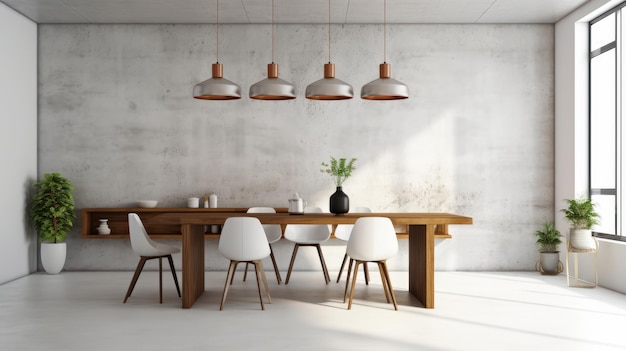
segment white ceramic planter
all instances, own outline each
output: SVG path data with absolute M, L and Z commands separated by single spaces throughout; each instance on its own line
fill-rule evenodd
M 563 270 L 559 265 L 559 252 L 540 252 L 540 272 L 543 274 L 554 275 L 559 273 Z
M 570 228 L 570 246 L 576 249 L 587 250 L 592 249 L 596 249 L 596 244 L 591 234 L 592 233 L 590 229 L 576 229 Z
M 58 274 L 63 268 L 66 258 L 66 243 L 52 243 L 42 242 L 41 245 L 40 256 L 41 254 L 41 262 L 44 269 L 48 274 Z

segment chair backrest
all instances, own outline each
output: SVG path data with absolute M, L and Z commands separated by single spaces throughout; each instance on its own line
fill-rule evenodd
M 267 239 L 269 243 L 273 243 L 281 239 L 282 235 L 281 225 L 271 224 L 264 224 L 263 226 Z M 247 213 L 276 213 L 275 209 L 271 207 L 252 207 L 247 210 Z
M 295 242 L 304 243 L 317 243 L 325 241 L 330 238 L 330 225 L 296 224 L 291 224 L 286 226 L 284 237 L 287 239 Z M 304 207 L 304 213 L 323 213 L 322 209 L 318 207 Z
M 229 217 L 224 224 L 220 236 L 218 247 L 218 251 L 227 259 L 241 261 L 250 261 L 262 259 L 270 255 L 270 247 L 261 223 L 257 218 L 249 217 Z
M 135 213 L 128 213 L 129 232 L 132 250 L 136 253 L 141 256 L 153 256 L 158 254 L 159 250 L 156 249 L 157 245 L 149 236 L 139 216 Z
M 346 252 L 351 258 L 364 261 L 373 261 L 384 260 L 395 256 L 398 250 L 398 243 L 396 233 L 393 224 L 389 218 L 383 217 L 361 217 L 355 223 L 350 238 L 348 242 Z
M 343 224 L 337 225 L 337 226 L 334 234 L 336 238 L 341 240 L 348 241 L 353 227 L 353 225 L 347 224 Z M 368 207 L 356 207 L 351 211 L 349 212 L 354 213 L 370 213 L 372 212 L 370 208 Z

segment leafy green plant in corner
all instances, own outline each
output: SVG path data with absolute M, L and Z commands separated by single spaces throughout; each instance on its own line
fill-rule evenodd
M 545 222 L 542 229 L 535 232 L 536 242 L 539 252 L 557 252 L 557 246 L 562 243 L 561 238 L 561 233 L 555 227 L 554 222 Z
M 584 197 L 576 199 L 568 199 L 564 200 L 568 203 L 568 207 L 561 210 L 564 214 L 566 219 L 574 229 L 590 229 L 599 223 L 600 215 L 596 212 L 595 207 L 596 205 L 592 202 L 590 198 Z
M 356 169 L 354 165 L 357 159 L 352 157 L 348 162 L 348 158 L 342 158 L 336 159 L 332 156 L 331 158 L 330 164 L 323 162 L 321 164 L 324 169 L 321 169 L 321 172 L 330 174 L 333 178 L 335 183 L 338 187 L 342 186 L 344 181 L 351 176 L 352 171 Z
M 68 232 L 72 229 L 74 221 L 76 217 L 74 210 L 74 199 L 72 193 L 72 183 L 58 173 L 46 173 L 43 178 L 35 183 L 36 193 L 31 204 L 30 216 L 34 227 L 39 233 L 40 241 L 45 242 L 63 242 Z

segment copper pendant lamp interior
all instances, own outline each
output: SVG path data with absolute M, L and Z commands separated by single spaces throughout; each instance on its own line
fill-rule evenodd
M 329 0 L 328 3 L 328 44 L 329 62 L 324 65 L 324 78 L 308 85 L 305 92 L 306 99 L 319 100 L 338 100 L 353 99 L 353 89 L 351 85 L 339 79 L 335 78 L 335 65 L 331 63 L 331 52 L 330 48 L 331 38 L 330 34 L 331 18 L 331 5 Z
M 406 84 L 391 78 L 391 70 L 390 65 L 386 61 L 386 0 L 384 0 L 384 23 L 383 27 L 384 39 L 384 62 L 379 67 L 379 78 L 364 85 L 361 89 L 361 98 L 368 100 L 390 100 L 407 99 L 409 96 L 408 88 Z
M 272 62 L 268 66 L 268 77 L 252 85 L 249 90 L 249 96 L 251 99 L 262 100 L 290 100 L 296 98 L 295 87 L 294 85 L 282 79 L 278 78 L 278 64 L 274 63 L 274 0 L 272 0 Z
M 241 87 L 228 79 L 223 78 L 223 65 L 219 61 L 219 0 L 216 0 L 216 63 L 212 64 L 212 77 L 194 86 L 193 93 L 193 98 L 204 100 L 233 100 L 241 98 Z

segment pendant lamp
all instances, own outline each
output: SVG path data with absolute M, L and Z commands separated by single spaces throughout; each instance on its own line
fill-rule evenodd
M 278 65 L 274 61 L 274 0 L 272 0 L 272 62 L 268 66 L 268 77 L 252 85 L 249 90 L 249 96 L 251 99 L 264 100 L 290 100 L 296 98 L 295 90 L 295 86 L 288 82 L 279 78 L 278 77 Z
M 364 85 L 361 89 L 361 98 L 368 100 L 390 100 L 405 99 L 409 97 L 408 87 L 403 83 L 391 78 L 391 70 L 390 65 L 386 61 L 386 0 L 384 0 L 384 24 L 383 28 L 384 38 L 384 62 L 379 67 L 379 78 Z
M 329 0 L 328 3 L 328 44 L 329 62 L 324 65 L 324 78 L 308 85 L 305 94 L 307 99 L 318 100 L 341 100 L 353 98 L 353 89 L 351 85 L 339 79 L 335 78 L 335 65 L 331 63 L 331 52 L 330 47 L 331 37 L 330 33 L 331 23 L 331 5 Z
M 212 64 L 212 77 L 194 86 L 193 93 L 193 97 L 197 99 L 208 100 L 232 100 L 241 98 L 241 89 L 238 85 L 227 79 L 223 78 L 223 65 L 219 61 L 219 0 L 216 0 L 216 63 Z

